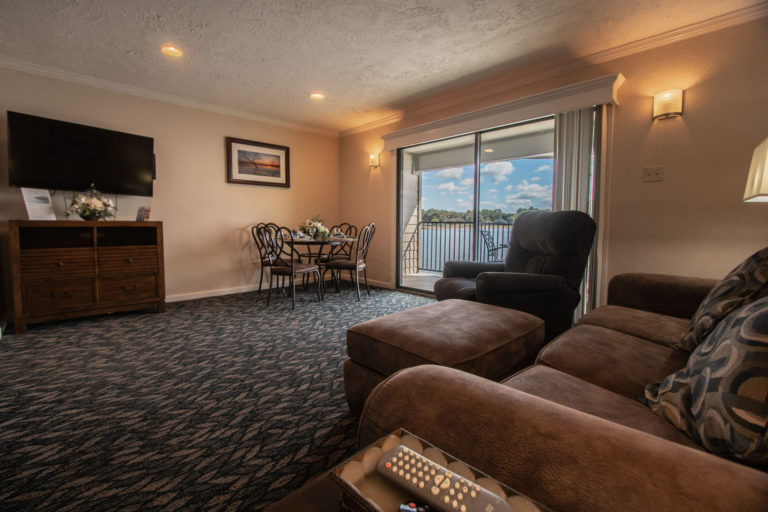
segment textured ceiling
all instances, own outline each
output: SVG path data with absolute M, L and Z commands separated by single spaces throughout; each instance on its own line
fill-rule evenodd
M 756 0 L 241 0 L 0 0 L 0 59 L 47 67 L 335 132 L 387 117 L 423 91 L 445 88 L 467 76 L 530 64 L 535 61 L 556 63 L 585 56 L 760 3 Z M 183 49 L 186 56 L 175 61 L 160 54 L 159 46 L 172 41 Z M 328 97 L 322 104 L 308 100 L 309 91 L 322 90 Z

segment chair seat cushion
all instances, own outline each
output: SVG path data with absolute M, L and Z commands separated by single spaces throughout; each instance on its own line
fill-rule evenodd
M 344 259 L 333 259 L 326 262 L 324 266 L 329 269 L 356 270 L 360 270 L 365 269 L 366 265 L 365 261 L 359 261 Z
M 620 395 L 544 365 L 536 365 L 523 370 L 504 381 L 504 385 L 589 414 L 642 431 L 688 446 L 700 448 L 696 443 L 664 419 L 652 413 L 640 402 Z
M 540 352 L 537 362 L 551 367 L 631 399 L 639 399 L 643 393 L 647 383 L 660 380 L 686 365 L 687 355 L 673 349 L 643 339 L 602 327 L 590 325 L 579 325 L 567 331 L 550 343 Z
M 504 378 L 531 362 L 544 342 L 543 320 L 527 313 L 474 302 L 452 299 L 380 317 L 354 326 L 347 331 L 347 351 L 351 360 L 386 376 L 404 368 L 425 364 L 434 364 L 453 367 L 495 380 Z
M 648 340 L 665 346 L 672 347 L 678 343 L 689 322 L 687 319 L 679 318 L 627 307 L 612 305 L 608 305 L 597 308 L 581 318 L 579 324 L 586 325 L 593 325 L 603 327 Z
M 768 296 L 734 311 L 724 319 L 692 353 L 685 367 L 665 378 L 662 382 L 649 384 L 646 388 L 644 398 L 651 410 L 668 420 L 712 452 L 762 466 L 768 467 Z
M 434 290 L 437 300 L 441 301 L 452 298 L 472 301 L 476 300 L 476 279 L 455 277 L 443 278 L 435 282 Z
M 315 264 L 295 263 L 293 268 L 294 272 L 298 274 L 317 271 L 319 267 Z M 291 266 L 271 266 L 271 272 L 276 275 L 291 275 Z

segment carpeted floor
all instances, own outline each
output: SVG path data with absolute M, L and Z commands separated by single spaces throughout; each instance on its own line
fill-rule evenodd
M 277 297 L 265 309 L 264 298 L 252 293 L 169 304 L 165 314 L 127 314 L 32 326 L 25 335 L 4 335 L 0 340 L 0 510 L 90 511 L 101 510 L 260 510 L 296 488 L 313 475 L 336 464 L 356 450 L 356 418 L 351 417 L 344 400 L 341 363 L 345 358 L 345 328 L 368 319 L 431 302 L 430 298 L 377 289 L 357 303 L 352 292 L 328 293 L 324 304 L 316 301 L 310 292 L 298 293 L 296 310 L 291 312 L 289 299 Z

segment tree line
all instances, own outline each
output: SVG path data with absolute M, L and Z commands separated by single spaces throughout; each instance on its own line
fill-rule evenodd
M 422 222 L 472 222 L 474 213 L 472 209 L 461 212 L 431 208 L 426 210 L 422 210 Z M 479 213 L 481 223 L 501 223 L 512 224 L 517 216 L 521 213 L 529 211 L 540 211 L 534 207 L 528 208 L 518 208 L 516 212 L 504 212 L 500 209 L 481 209 Z

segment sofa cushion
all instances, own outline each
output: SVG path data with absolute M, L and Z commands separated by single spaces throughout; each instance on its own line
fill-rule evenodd
M 717 325 L 727 315 L 740 307 L 768 294 L 768 246 L 752 255 L 734 269 L 708 293 L 691 319 L 689 325 L 676 348 L 689 352 L 695 349 Z
M 661 437 L 687 446 L 700 448 L 695 442 L 668 422 L 649 411 L 647 407 L 636 400 L 625 397 L 544 365 L 535 365 L 519 372 L 501 383 L 505 385 L 565 406 L 617 423 Z
M 438 300 L 443 300 L 452 298 L 470 301 L 476 300 L 476 282 L 474 278 L 452 277 L 439 279 L 434 286 L 435 295 Z
M 590 325 L 579 325 L 565 332 L 546 346 L 539 354 L 537 362 L 544 364 L 631 399 L 637 399 L 643 394 L 646 383 L 660 380 L 685 365 L 687 357 L 678 351 L 643 339 L 602 327 Z
M 641 338 L 663 345 L 671 347 L 679 343 L 681 336 L 689 322 L 687 319 L 664 315 L 643 310 L 614 305 L 608 305 L 597 308 L 580 319 L 580 324 L 594 325 L 603 327 Z
M 729 314 L 692 353 L 686 367 L 668 376 L 660 383 L 649 384 L 646 388 L 644 398 L 651 409 L 688 434 L 711 452 L 762 465 L 768 465 L 768 296 Z

